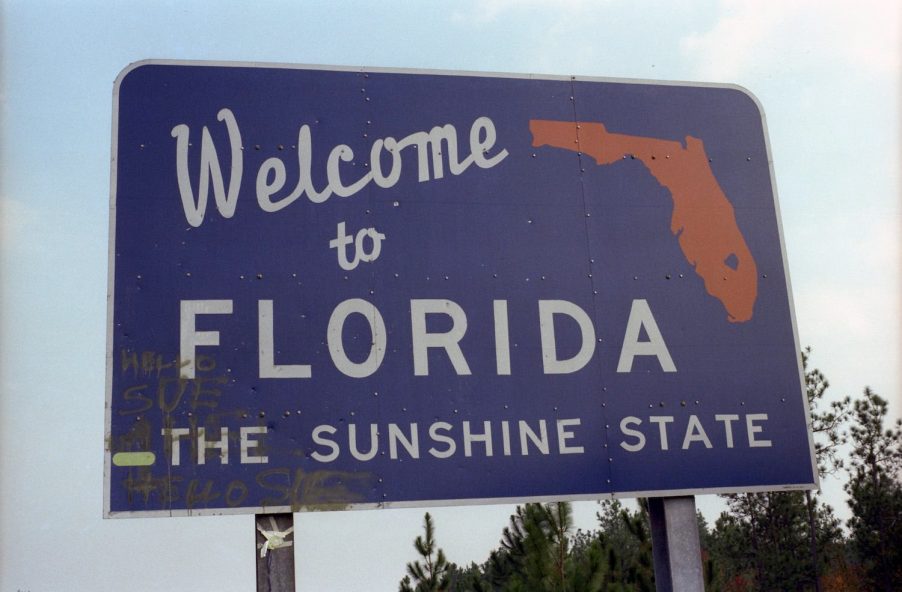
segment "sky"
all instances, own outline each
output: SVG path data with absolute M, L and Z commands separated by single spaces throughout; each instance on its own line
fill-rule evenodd
M 448 2 L 81 2 L 5 0 L 0 4 L 0 385 L 0 591 L 103 590 L 127 585 L 132 590 L 238 590 L 254 585 L 252 516 L 102 520 L 102 504 L 112 83 L 128 63 L 153 58 L 526 73 L 739 84 L 753 92 L 765 108 L 800 341 L 814 349 L 812 361 L 830 379 L 832 397 L 859 394 L 866 384 L 892 401 L 891 415 L 901 416 L 900 213 L 900 71 L 902 12 L 897 1 L 863 0 L 859 2 L 740 0 L 666 2 L 511 0 Z M 294 547 L 299 590 L 394 590 L 414 552 L 411 542 L 421 531 L 422 509 L 297 514 Z M 434 508 L 439 543 L 457 564 L 484 560 L 497 544 L 513 506 Z M 826 498 L 842 517 L 849 516 L 838 480 L 824 481 Z M 596 503 L 576 503 L 577 525 L 592 529 Z M 712 523 L 720 505 L 711 495 L 696 499 Z

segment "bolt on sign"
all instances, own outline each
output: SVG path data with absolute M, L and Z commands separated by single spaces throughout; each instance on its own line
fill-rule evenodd
M 817 484 L 775 190 L 762 113 L 755 98 L 735 86 L 542 76 L 275 65 L 159 61 L 134 64 L 120 74 L 114 91 L 108 333 L 105 516 L 281 512 L 811 488 Z

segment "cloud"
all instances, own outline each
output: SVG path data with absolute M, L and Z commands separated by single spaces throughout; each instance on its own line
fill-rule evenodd
M 861 0 L 857 2 L 824 2 L 820 0 L 721 0 L 720 6 L 721 17 L 707 30 L 686 35 L 680 42 L 680 50 L 685 58 L 693 61 L 696 75 L 708 79 L 735 79 L 785 68 L 787 64 L 832 62 L 836 77 L 840 77 L 845 69 L 853 67 L 870 75 L 883 76 L 897 76 L 900 68 L 900 23 L 902 19 L 902 7 L 899 3 L 882 0 Z

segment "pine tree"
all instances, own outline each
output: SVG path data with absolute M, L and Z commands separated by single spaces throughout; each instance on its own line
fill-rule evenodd
M 717 587 L 727 590 L 771 590 L 775 591 L 817 589 L 819 577 L 842 551 L 842 534 L 831 507 L 820 503 L 817 498 L 801 492 L 768 492 L 726 495 L 729 510 L 716 521 L 711 537 L 711 577 Z M 802 352 L 803 366 L 818 468 L 821 476 L 833 474 L 843 466 L 838 452 L 846 440 L 843 428 L 849 414 L 849 397 L 827 404 L 825 396 L 829 383 L 820 371 L 809 367 L 810 348 Z
M 893 428 L 884 430 L 883 425 L 887 412 L 887 402 L 866 387 L 863 399 L 856 400 L 854 406 L 854 422 L 850 431 L 853 448 L 850 460 L 850 479 L 846 487 L 853 516 L 848 522 L 853 550 L 864 572 L 864 576 L 870 590 L 893 591 L 902 590 L 902 484 L 899 479 L 902 468 L 902 420 L 898 420 Z
M 447 592 L 450 587 L 451 566 L 448 562 L 442 549 L 437 547 L 434 535 L 434 526 L 430 515 L 427 511 L 424 517 L 425 538 L 418 536 L 413 544 L 423 561 L 418 560 L 407 564 L 408 575 L 404 576 L 399 585 L 399 592 Z

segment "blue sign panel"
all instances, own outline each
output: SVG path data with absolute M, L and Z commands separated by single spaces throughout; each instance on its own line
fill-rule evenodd
M 546 77 L 147 61 L 122 72 L 115 89 L 111 217 L 106 516 L 175 515 L 596 498 L 607 495 L 658 495 L 812 487 L 816 480 L 774 188 L 761 112 L 755 100 L 738 87 Z

